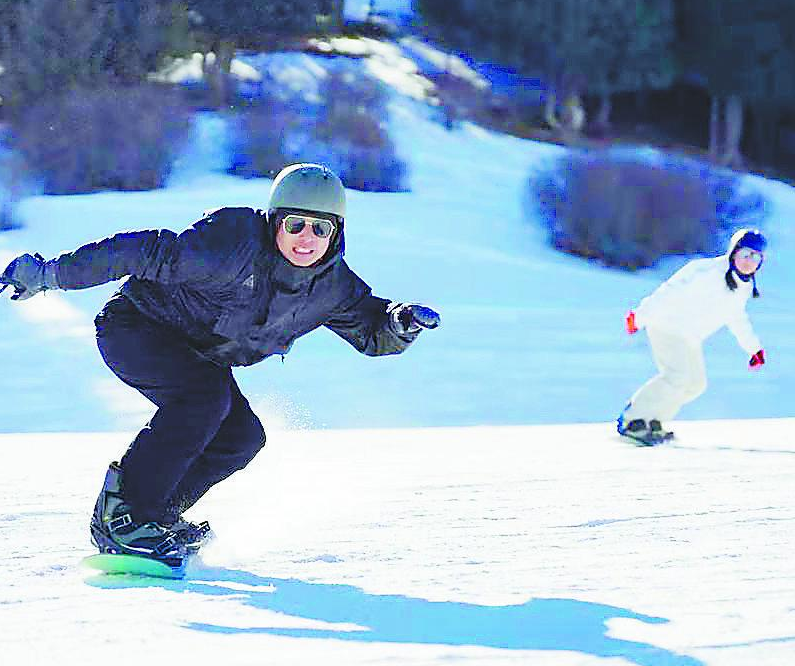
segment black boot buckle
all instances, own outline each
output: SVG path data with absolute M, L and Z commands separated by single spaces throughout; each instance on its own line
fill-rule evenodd
M 153 550 L 156 554 L 161 556 L 164 555 L 175 548 L 177 544 L 177 540 L 173 534 L 169 534 L 165 539 L 155 546 Z
M 107 526 L 110 531 L 113 532 L 133 524 L 133 520 L 130 514 L 128 513 L 117 517 L 107 522 Z

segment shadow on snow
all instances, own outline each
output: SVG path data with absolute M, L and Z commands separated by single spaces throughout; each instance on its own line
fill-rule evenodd
M 300 638 L 318 638 L 350 641 L 467 646 L 507 649 L 574 651 L 600 657 L 622 657 L 639 666 L 704 666 L 700 660 L 645 643 L 625 640 L 608 636 L 606 622 L 614 618 L 628 618 L 651 624 L 667 623 L 667 619 L 644 615 L 624 608 L 570 599 L 536 598 L 519 605 L 491 606 L 454 602 L 439 602 L 397 595 L 371 594 L 349 585 L 311 583 L 293 579 L 267 578 L 239 570 L 200 566 L 182 580 L 174 580 L 120 576 L 92 576 L 85 581 L 92 586 L 106 588 L 160 587 L 174 591 L 234 598 L 249 606 L 307 620 L 355 625 L 359 628 L 311 628 L 267 626 L 245 628 L 192 622 L 184 626 L 191 630 L 228 634 L 262 634 Z

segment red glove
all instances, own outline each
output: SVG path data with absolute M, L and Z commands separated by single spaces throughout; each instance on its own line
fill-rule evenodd
M 635 322 L 635 312 L 630 310 L 626 316 L 625 323 L 626 330 L 628 334 L 632 335 L 638 332 L 638 328 Z
M 764 350 L 761 349 L 752 356 L 749 362 L 749 369 L 754 370 L 760 370 L 761 366 L 765 364 L 765 357 Z

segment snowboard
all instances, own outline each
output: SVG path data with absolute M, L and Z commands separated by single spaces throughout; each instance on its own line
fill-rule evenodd
M 165 563 L 154 559 L 136 555 L 100 553 L 86 557 L 80 562 L 83 567 L 99 573 L 111 575 L 125 575 L 177 579 L 183 578 L 185 574 L 186 562 L 178 567 L 172 567 Z
M 664 436 L 636 435 L 628 433 L 619 433 L 619 436 L 628 440 L 637 446 L 644 447 L 651 447 L 660 445 L 671 441 L 674 437 L 673 433 L 669 433 Z

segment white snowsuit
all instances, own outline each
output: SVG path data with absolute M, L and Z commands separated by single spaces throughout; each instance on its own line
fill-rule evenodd
M 729 267 L 732 248 L 725 255 L 714 258 L 697 259 L 688 263 L 641 302 L 635 313 L 635 324 L 640 329 L 645 327 L 659 373 L 635 393 L 623 415 L 625 424 L 635 419 L 667 421 L 674 418 L 683 405 L 693 400 L 703 393 L 707 386 L 702 342 L 726 325 L 750 357 L 762 348 L 761 342 L 753 330 L 745 308 L 753 288 L 752 282 L 736 279 L 737 289 L 733 291 L 727 286 L 725 275 Z

